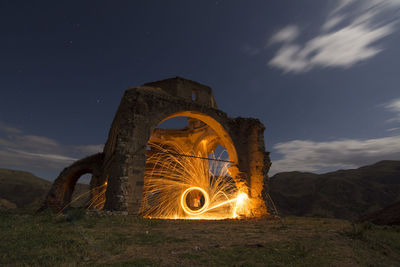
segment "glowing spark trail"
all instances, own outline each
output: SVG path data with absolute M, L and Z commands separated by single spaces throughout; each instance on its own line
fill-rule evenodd
M 154 143 L 149 143 L 151 149 L 148 153 L 146 164 L 145 178 L 142 203 L 141 208 L 141 213 L 144 217 L 153 218 L 188 219 L 213 219 L 236 218 L 241 210 L 246 209 L 247 195 L 238 191 L 234 181 L 229 174 L 229 162 L 221 160 L 217 161 L 213 160 L 204 160 L 205 156 L 201 152 L 185 151 L 176 145 L 169 144 L 168 148 Z M 181 155 L 195 155 L 190 157 L 182 157 Z
M 60 214 L 64 212 L 67 208 L 71 207 L 72 204 L 76 202 L 80 199 L 89 195 L 98 190 L 102 190 L 92 199 L 91 199 L 87 205 L 87 209 L 93 208 L 97 209 L 101 209 L 103 207 L 105 200 L 99 201 L 104 195 L 106 191 L 107 183 L 107 182 L 99 186 L 95 187 L 90 190 L 83 193 L 77 196 L 61 209 L 58 214 Z

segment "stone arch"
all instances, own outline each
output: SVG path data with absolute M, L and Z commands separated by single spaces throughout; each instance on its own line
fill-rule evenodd
M 47 208 L 57 211 L 62 211 L 71 202 L 71 198 L 77 182 L 82 175 L 90 173 L 92 177 L 90 184 L 91 194 L 90 196 L 91 200 L 95 200 L 100 201 L 100 197 L 98 196 L 99 190 L 95 190 L 100 186 L 106 182 L 101 179 L 102 166 L 104 157 L 104 153 L 98 153 L 75 162 L 61 172 L 53 184 L 48 194 L 47 195 L 43 205 L 40 210 Z
M 228 131 L 229 124 L 225 123 L 221 118 L 212 114 L 208 114 L 195 110 L 179 110 L 181 111 L 165 112 L 161 112 L 151 120 L 150 127 L 150 131 L 146 142 L 146 146 L 152 135 L 157 126 L 166 121 L 173 118 L 180 117 L 184 117 L 193 118 L 203 123 L 209 127 L 217 134 L 210 138 L 207 138 L 206 133 L 200 135 L 198 139 L 194 142 L 193 149 L 194 151 L 198 151 L 199 143 L 203 140 L 208 140 L 215 149 L 219 144 L 223 146 L 226 150 L 228 154 L 230 163 L 229 166 L 229 173 L 235 182 L 238 188 L 241 189 L 246 184 L 240 176 L 239 167 L 239 160 L 235 145 Z M 167 142 L 174 142 L 173 140 Z M 176 130 L 179 132 L 182 130 Z M 144 180 L 144 174 L 143 177 Z
M 145 174 L 143 178 L 144 186 L 142 193 L 142 200 L 140 214 L 144 216 L 155 216 L 154 210 L 161 209 L 160 200 L 180 190 L 178 186 L 168 194 L 168 188 L 164 188 L 164 183 L 158 182 L 151 184 L 150 180 L 156 170 L 162 171 L 167 169 L 166 176 L 171 174 L 170 170 L 174 163 L 178 166 L 190 165 L 197 166 L 198 162 L 202 162 L 196 170 L 208 170 L 218 177 L 219 181 L 226 180 L 226 188 L 229 188 L 238 190 L 240 184 L 236 183 L 235 177 L 229 177 L 231 172 L 225 172 L 226 168 L 222 168 L 222 166 L 229 168 L 230 164 L 237 166 L 238 162 L 237 153 L 232 140 L 226 129 L 217 120 L 210 116 L 201 112 L 189 110 L 185 110 L 167 115 L 166 117 L 161 119 L 157 116 L 152 122 L 150 137 L 148 141 Z M 225 152 L 229 157 L 230 163 L 214 161 L 210 164 L 209 160 L 201 160 L 179 156 L 176 162 L 170 158 L 165 161 L 164 154 L 157 154 L 161 149 L 165 149 L 163 153 L 167 152 L 176 153 L 198 157 L 209 158 L 210 153 L 214 151 L 218 145 L 229 148 Z M 169 128 L 160 127 L 162 123 L 177 117 L 183 118 L 187 118 L 187 124 L 181 125 L 177 127 Z M 193 171 L 185 172 L 187 175 L 180 175 L 187 169 L 178 167 L 179 170 L 175 172 L 180 177 L 191 177 Z M 199 172 L 195 177 L 207 177 L 207 175 L 202 175 L 203 172 Z M 160 174 L 156 174 L 154 181 L 159 181 Z M 216 178 L 209 178 L 210 182 Z M 175 203 L 172 200 L 167 203 Z M 153 160 L 149 161 L 150 156 Z M 184 178 L 180 181 L 185 181 Z M 159 187 L 163 189 L 157 189 Z
M 174 78 L 146 84 L 126 90 L 118 109 L 111 127 L 109 137 L 104 148 L 104 154 L 103 176 L 108 176 L 108 184 L 106 195 L 105 209 L 112 210 L 127 211 L 131 214 L 138 214 L 140 209 L 143 189 L 146 160 L 146 148 L 150 137 L 159 123 L 173 117 L 184 116 L 199 119 L 211 127 L 220 137 L 222 145 L 226 148 L 232 162 L 230 172 L 236 183 L 240 184 L 239 188 L 246 188 L 248 194 L 257 204 L 253 205 L 259 214 L 265 214 L 266 210 L 261 193 L 269 166 L 263 163 L 270 161 L 265 152 L 263 132 L 265 128 L 259 120 L 248 118 L 231 118 L 225 113 L 217 108 L 211 88 L 182 78 Z M 193 88 L 198 92 L 198 99 L 192 99 L 192 93 Z
M 230 161 L 233 166 L 237 166 L 238 162 L 238 157 L 236 149 L 231 137 L 225 127 L 215 118 L 211 115 L 206 114 L 195 110 L 185 110 L 183 111 L 179 111 L 168 115 L 159 121 L 156 126 L 151 127 L 153 130 L 161 123 L 169 119 L 177 117 L 188 117 L 197 119 L 201 121 L 207 125 L 214 130 L 217 135 L 220 139 L 221 145 L 227 149 Z
M 230 164 L 229 171 L 237 186 L 240 189 L 248 185 L 244 179 L 243 174 L 240 170 L 240 159 L 236 147 L 240 145 L 238 141 L 243 137 L 235 135 L 231 137 L 232 129 L 232 119 L 226 116 L 226 114 L 219 110 L 213 108 L 207 109 L 197 105 L 189 105 L 185 110 L 179 105 L 174 105 L 172 106 L 160 108 L 153 116 L 148 116 L 148 123 L 146 127 L 140 131 L 140 134 L 145 137 L 144 143 L 142 143 L 142 147 L 147 146 L 148 141 L 152 135 L 152 134 L 158 125 L 167 120 L 178 117 L 185 117 L 197 119 L 205 124 L 215 131 L 221 144 L 228 152 Z M 139 151 L 145 155 L 145 148 Z M 142 161 L 143 171 L 145 164 L 145 160 Z M 143 173 L 142 181 L 144 178 L 144 171 Z

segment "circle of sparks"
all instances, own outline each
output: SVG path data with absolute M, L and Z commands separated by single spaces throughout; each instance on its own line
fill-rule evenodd
M 190 187 L 184 191 L 181 197 L 181 206 L 184 212 L 189 215 L 194 216 L 199 215 L 203 213 L 207 210 L 209 203 L 209 196 L 207 192 L 202 188 L 198 187 Z M 198 210 L 193 210 L 188 207 L 185 200 L 186 200 L 187 195 L 194 190 L 199 190 L 204 196 L 205 201 L 203 207 Z

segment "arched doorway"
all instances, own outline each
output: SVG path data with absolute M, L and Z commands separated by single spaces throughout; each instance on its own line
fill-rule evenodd
M 161 123 L 170 119 L 178 117 L 186 117 L 190 118 L 195 119 L 202 122 L 214 131 L 216 136 L 218 137 L 220 142 L 222 146 L 226 148 L 229 155 L 229 159 L 232 163 L 232 165 L 238 165 L 238 158 L 237 154 L 236 149 L 232 140 L 226 129 L 215 119 L 209 115 L 196 111 L 181 111 L 170 115 L 161 120 L 160 124 Z M 208 133 L 206 133 L 200 141 L 204 140 L 210 137 L 211 135 L 207 136 Z
M 236 199 L 239 191 L 230 172 L 231 165 L 237 163 L 237 156 L 236 151 L 229 136 L 223 127 L 216 121 L 207 115 L 196 112 L 193 117 L 193 112 L 180 112 L 164 118 L 150 136 L 146 151 L 146 167 L 144 180 L 143 195 L 140 212 L 144 217 L 199 219 L 197 218 L 218 219 L 236 217 L 238 213 Z M 217 148 L 219 153 L 214 153 Z M 184 124 L 182 118 L 187 121 Z
M 101 174 L 102 172 L 102 166 L 104 157 L 103 153 L 98 153 L 75 162 L 61 172 L 54 182 L 49 192 L 41 209 L 50 208 L 60 212 L 72 206 L 77 202 L 85 198 L 88 200 L 81 203 L 81 206 L 88 208 L 102 209 L 105 202 L 105 194 L 107 186 L 107 182 Z M 78 180 L 83 176 L 88 174 L 92 176 L 89 185 L 81 185 L 77 184 Z M 77 195 L 77 188 L 80 192 Z

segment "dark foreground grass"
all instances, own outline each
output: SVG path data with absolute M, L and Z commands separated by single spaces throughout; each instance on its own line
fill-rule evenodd
M 59 266 L 88 265 L 111 266 L 174 266 L 179 265 L 202 266 L 398 266 L 400 259 L 400 227 L 376 226 L 368 223 L 360 224 L 352 224 L 346 221 L 332 219 L 292 217 L 283 221 L 267 219 L 251 220 L 200 221 L 164 220 L 150 220 L 126 216 L 122 217 L 116 216 L 98 218 L 88 216 L 76 209 L 67 216 L 56 216 L 50 213 L 33 214 L 0 213 L 0 266 Z

